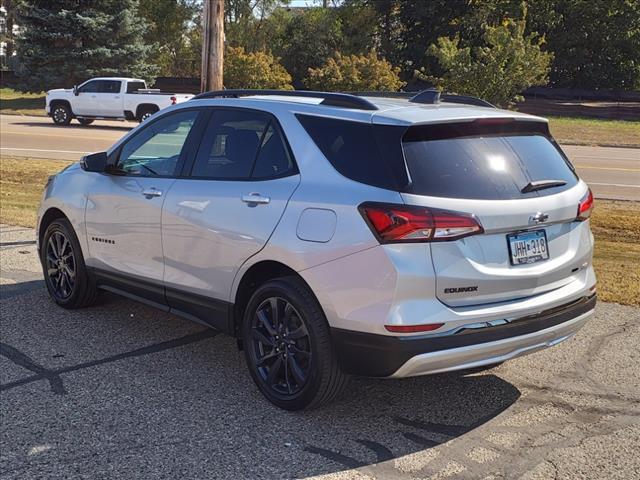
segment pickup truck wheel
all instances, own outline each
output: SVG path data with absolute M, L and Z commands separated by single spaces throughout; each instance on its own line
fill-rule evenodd
M 78 117 L 78 122 L 83 126 L 87 126 L 93 123 L 94 121 L 93 119 L 79 118 Z
M 156 113 L 156 110 L 148 109 L 142 109 L 139 113 L 138 117 L 138 121 L 141 123 L 148 119 L 150 117 L 155 113 Z
M 329 327 L 321 308 L 310 290 L 299 278 L 291 276 L 272 280 L 259 287 L 252 296 L 244 313 L 243 330 L 243 341 L 247 364 L 251 375 L 262 394 L 275 405 L 286 410 L 312 409 L 328 403 L 337 397 L 344 387 L 348 377 L 341 370 L 331 342 Z
M 52 119 L 56 125 L 61 125 L 66 126 L 70 123 L 72 118 L 72 114 L 68 106 L 62 104 L 58 104 L 53 107 L 51 114 Z

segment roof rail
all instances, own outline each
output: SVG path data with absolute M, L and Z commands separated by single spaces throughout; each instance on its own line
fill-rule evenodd
M 238 98 L 244 96 L 281 96 L 292 97 L 315 98 L 323 99 L 320 105 L 373 111 L 378 109 L 374 104 L 364 98 L 348 94 L 298 90 L 280 90 L 258 89 L 230 89 L 228 90 L 213 91 L 201 93 L 191 99 L 227 98 Z
M 479 98 L 465 95 L 447 94 L 441 94 L 437 89 L 428 89 L 420 92 L 409 99 L 409 102 L 427 104 L 435 104 L 441 102 L 462 104 L 479 106 L 483 107 L 496 108 L 495 106 L 488 102 Z

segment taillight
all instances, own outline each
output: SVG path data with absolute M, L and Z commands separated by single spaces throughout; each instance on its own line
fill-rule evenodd
M 585 195 L 581 200 L 578 207 L 577 216 L 577 221 L 584 221 L 590 218 L 593 208 L 594 199 L 590 188 Z
M 173 97 L 170 97 L 171 103 L 171 105 L 175 105 L 177 102 L 177 98 L 175 96 L 171 96 Z
M 423 207 L 391 204 L 371 203 L 364 203 L 358 208 L 371 229 L 381 243 L 399 243 L 449 241 L 484 232 L 483 228 L 472 214 L 440 210 Z

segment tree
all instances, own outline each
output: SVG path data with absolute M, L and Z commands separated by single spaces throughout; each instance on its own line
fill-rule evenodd
M 307 75 L 309 68 L 317 68 L 336 51 L 339 51 L 342 40 L 342 32 L 339 24 L 336 20 L 334 9 L 311 8 L 301 12 L 280 12 L 283 22 L 279 35 L 273 39 L 271 50 L 275 55 L 281 58 L 284 66 L 293 78 L 294 85 L 298 87 L 302 85 L 302 81 Z
M 143 78 L 151 82 L 158 69 L 146 61 L 152 49 L 142 41 L 147 25 L 137 14 L 138 0 L 28 0 L 19 8 L 17 22 L 22 29 L 17 43 L 19 68 L 17 73 L 22 79 L 21 88 L 28 91 L 40 91 L 62 86 L 69 86 L 95 76 L 127 76 Z
M 439 37 L 453 35 L 460 30 L 458 23 L 459 19 L 470 10 L 470 0 L 346 0 L 348 5 L 361 7 L 366 6 L 375 10 L 377 17 L 376 25 L 379 50 L 382 55 L 394 64 L 401 68 L 403 79 L 412 80 L 414 70 L 419 66 L 425 67 L 431 72 L 440 73 L 438 63 L 425 52 L 424 46 L 436 42 Z
M 197 0 L 140 0 L 138 12 L 146 20 L 148 27 L 143 37 L 146 44 L 152 47 L 149 61 L 159 67 L 159 75 L 166 76 L 188 76 L 194 73 L 195 52 L 192 44 L 191 31 L 195 26 L 194 19 L 202 7 Z
M 427 51 L 436 58 L 445 71 L 444 75 L 438 78 L 426 74 L 424 70 L 416 71 L 417 77 L 433 82 L 439 87 L 451 92 L 476 96 L 489 101 L 499 106 L 505 107 L 520 99 L 519 94 L 525 89 L 534 85 L 542 85 L 547 84 L 552 54 L 541 50 L 544 39 L 533 33 L 525 35 L 525 21 L 516 21 L 509 19 L 504 21 L 501 25 L 486 27 L 483 38 L 486 45 L 473 48 L 460 46 L 460 37 L 449 38 L 443 37 L 439 38 L 436 44 L 432 44 Z
M 555 57 L 550 74 L 550 84 L 560 87 L 590 89 L 618 89 L 627 90 L 640 89 L 640 0 L 609 0 L 605 1 L 583 0 L 538 0 L 529 2 L 529 21 L 531 28 L 545 34 L 548 50 L 554 51 Z
M 308 77 L 305 81 L 305 85 L 311 89 L 316 90 L 341 91 L 397 91 L 406 84 L 398 76 L 400 69 L 393 66 L 385 60 L 379 58 L 374 50 L 363 56 L 335 54 L 334 58 L 329 58 L 323 66 L 315 69 L 310 68 Z
M 224 59 L 224 88 L 235 89 L 277 89 L 292 90 L 291 77 L 289 74 L 279 62 L 277 58 L 266 52 L 252 52 L 246 53 L 243 47 L 227 47 Z
M 14 45 L 15 44 L 14 31 L 17 10 L 22 1 L 23 0 L 1 0 L 0 5 L 4 8 L 4 12 L 0 11 L 0 17 L 4 25 L 0 29 L 0 42 L 6 43 L 5 44 L 3 59 L 1 60 L 2 66 L 1 64 L 2 69 L 7 68 L 11 69 L 12 65 L 11 64 L 15 50 Z
M 288 4 L 291 0 L 225 0 L 225 32 L 227 44 L 235 47 L 242 46 L 248 51 L 267 50 L 271 49 L 269 45 L 271 41 L 267 24 L 271 21 L 271 17 L 278 8 Z

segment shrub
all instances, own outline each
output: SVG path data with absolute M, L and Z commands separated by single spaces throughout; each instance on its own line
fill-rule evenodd
M 318 68 L 312 68 L 308 70 L 309 74 L 303 83 L 309 88 L 315 90 L 342 91 L 397 91 L 406 84 L 398 76 L 400 69 L 393 66 L 384 59 L 378 58 L 376 52 L 372 50 L 366 55 L 343 55 L 337 52 L 334 57 L 327 60 L 324 65 Z
M 439 37 L 436 45 L 429 46 L 428 53 L 436 57 L 445 72 L 441 79 L 427 75 L 424 70 L 416 71 L 416 77 L 433 82 L 437 87 L 453 92 L 480 97 L 502 107 L 506 107 L 522 99 L 519 95 L 523 90 L 531 86 L 547 84 L 553 54 L 540 50 L 545 39 L 534 33 L 525 35 L 525 22 L 507 19 L 499 26 L 486 26 L 483 38 L 486 45 L 473 48 L 469 47 L 459 48 L 460 37 L 451 38 Z
M 224 65 L 224 82 L 225 88 L 234 89 L 275 89 L 292 90 L 291 77 L 284 67 L 279 63 L 279 59 L 269 53 L 260 51 L 256 52 L 247 52 L 241 47 L 228 47 L 225 52 Z

